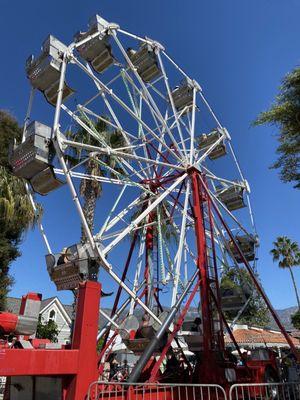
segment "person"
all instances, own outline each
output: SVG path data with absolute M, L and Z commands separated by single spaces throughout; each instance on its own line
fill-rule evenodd
M 119 364 L 115 357 L 110 361 L 110 378 L 112 378 L 117 375 Z
M 236 365 L 238 364 L 238 358 L 228 349 L 226 350 L 225 351 L 225 355 L 228 359 L 231 362 Z
M 201 327 L 202 321 L 200 317 L 196 317 L 191 328 L 192 333 L 193 332 L 197 332 L 202 333 L 202 331 Z
M 123 369 L 123 375 L 125 381 L 128 378 L 129 374 L 129 368 L 127 359 L 124 360 Z
M 69 262 L 68 258 L 67 255 L 68 257 L 68 252 L 66 247 L 65 246 L 60 254 L 60 257 L 58 258 L 57 265 L 61 265 Z
M 148 337 L 154 334 L 154 330 L 153 330 L 152 326 L 149 325 L 150 321 L 150 317 L 149 315 L 145 313 L 143 316 L 138 329 L 135 336 L 137 338 L 141 338 Z
M 124 380 L 124 376 L 122 370 L 121 372 L 120 368 L 116 375 L 116 379 L 118 382 L 122 382 Z
M 105 361 L 104 366 L 102 377 L 104 381 L 109 381 L 110 375 L 110 363 Z

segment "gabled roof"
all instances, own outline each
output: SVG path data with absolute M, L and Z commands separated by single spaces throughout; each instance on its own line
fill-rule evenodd
M 10 312 L 16 314 L 18 314 L 20 309 L 21 302 L 21 298 L 11 297 L 7 297 L 6 302 L 6 307 L 5 311 Z M 51 298 L 44 299 L 42 300 L 41 305 L 41 310 L 43 309 L 55 299 L 55 297 L 49 297 Z
M 51 298 L 44 299 L 42 300 L 41 305 L 41 310 L 47 307 L 47 305 L 51 303 L 56 297 L 49 297 Z
M 71 305 L 67 305 L 63 304 L 63 306 L 70 319 L 72 319 L 73 315 L 73 306 Z
M 40 311 L 40 313 L 42 313 L 48 309 L 52 304 L 56 304 L 56 305 L 60 310 L 61 314 L 66 321 L 70 324 L 71 322 L 71 318 L 68 313 L 66 309 L 65 305 L 62 304 L 58 297 L 51 297 L 53 298 L 45 299 L 44 304 L 42 303 Z
M 234 337 L 238 344 L 243 346 L 247 345 L 262 344 L 270 345 L 289 346 L 285 338 L 281 332 L 277 331 L 277 332 L 269 330 L 249 327 L 246 328 L 236 329 L 233 332 Z M 291 336 L 291 338 L 296 347 L 300 347 L 300 340 L 295 338 Z M 229 336 L 227 334 L 224 341 L 228 344 L 231 344 L 232 342 Z
M 56 301 L 67 319 L 71 320 L 72 316 L 73 308 L 71 305 L 66 305 L 62 304 L 58 297 L 54 296 L 46 299 L 43 299 L 41 303 L 41 308 L 40 312 L 42 312 L 52 303 Z M 20 298 L 12 297 L 8 297 L 6 300 L 6 306 L 5 311 L 10 312 L 15 314 L 19 314 L 20 307 L 21 303 L 21 299 Z
M 12 297 L 8 297 L 6 300 L 6 306 L 5 311 L 16 314 L 20 313 L 19 312 L 21 303 L 21 299 L 19 298 Z

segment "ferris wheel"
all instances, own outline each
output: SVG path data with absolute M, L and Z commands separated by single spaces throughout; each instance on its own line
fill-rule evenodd
M 218 280 L 225 267 L 238 268 L 244 263 L 251 272 L 255 270 L 258 242 L 249 198 L 250 188 L 242 172 L 231 143 L 231 137 L 210 106 L 199 83 L 188 75 L 170 56 L 159 42 L 130 33 L 96 15 L 90 21 L 87 32 L 78 32 L 69 46 L 52 36 L 47 38 L 38 57 L 31 56 L 26 62 L 26 72 L 32 88 L 22 143 L 15 147 L 11 161 L 14 173 L 28 181 L 28 190 L 41 195 L 47 195 L 64 185 L 68 186 L 84 232 L 84 240 L 73 245 L 67 241 L 61 245 L 68 249 L 62 253 L 61 248 L 54 251 L 41 223 L 40 227 L 48 252 L 46 258 L 48 271 L 58 290 L 74 290 L 82 279 L 96 279 L 100 267 L 103 287 L 114 290 L 112 314 L 108 315 L 101 310 L 108 323 L 98 337 L 105 337 L 110 326 L 118 331 L 127 347 L 142 358 L 154 332 L 163 332 L 151 349 L 152 353 L 172 345 L 179 330 L 191 332 L 184 320 L 189 309 L 200 315 L 199 329 L 185 336 L 191 351 L 199 351 L 199 347 L 219 347 L 221 341 L 222 310 L 242 310 L 248 298 L 244 293 L 221 293 Z M 94 230 L 88 220 L 79 189 L 82 181 L 102 186 L 102 194 L 92 205 L 97 208 Z M 34 92 L 41 92 L 53 110 L 53 126 L 31 120 Z M 143 312 L 142 324 L 135 315 L 139 308 Z M 167 329 L 172 333 L 172 342 L 163 335 Z M 70 162 L 70 154 L 77 155 L 77 160 Z

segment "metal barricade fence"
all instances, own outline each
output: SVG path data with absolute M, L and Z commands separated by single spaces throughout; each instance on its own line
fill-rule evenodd
M 231 386 L 229 393 L 229 400 L 300 400 L 300 383 L 267 383 L 239 384 L 235 384 Z
M 123 382 L 101 382 L 97 381 L 92 383 L 89 388 L 88 393 L 87 400 L 228 400 L 225 391 L 221 386 L 212 384 L 183 384 L 163 383 L 154 384 L 142 383 L 131 384 Z
M 0 400 L 2 400 L 4 396 L 6 381 L 6 377 L 4 377 L 0 376 Z

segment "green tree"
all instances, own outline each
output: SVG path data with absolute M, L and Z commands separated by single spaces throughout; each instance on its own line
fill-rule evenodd
M 22 241 L 24 234 L 36 222 L 36 217 L 27 194 L 23 180 L 12 175 L 11 169 L 9 163 L 9 147 L 13 140 L 20 141 L 22 133 L 21 129 L 16 120 L 7 112 L 0 110 L 0 222 L 1 226 L 0 237 L 0 310 L 5 309 L 5 302 L 8 291 L 13 283 L 13 279 L 8 272 L 11 264 L 16 258 L 20 256 L 19 246 Z
M 278 261 L 279 268 L 288 269 L 290 273 L 296 297 L 299 311 L 300 309 L 300 303 L 298 291 L 293 272 L 291 268 L 300 264 L 300 250 L 299 246 L 297 242 L 293 242 L 292 240 L 285 236 L 277 237 L 277 241 L 273 242 L 274 248 L 270 251 L 273 257 L 273 261 Z
M 52 342 L 54 342 L 54 343 L 58 341 L 58 337 L 59 331 L 56 322 L 51 319 L 50 319 L 45 323 L 42 322 L 41 317 L 40 315 L 39 318 L 36 333 L 36 338 L 43 339 L 48 339 Z
M 294 327 L 298 330 L 300 330 L 300 310 L 298 310 L 293 314 L 291 316 L 291 322 Z
M 240 295 L 244 296 L 245 302 L 249 299 L 247 306 L 237 321 L 239 323 L 244 323 L 250 325 L 262 326 L 262 327 L 267 325 L 269 321 L 269 315 L 268 310 L 262 298 L 256 290 L 252 279 L 247 271 L 243 268 L 225 267 L 221 277 L 220 285 L 221 293 L 228 290 Z M 228 320 L 233 321 L 236 317 L 239 311 L 226 311 L 225 315 Z
M 300 188 L 300 67 L 298 67 L 285 76 L 279 89 L 279 93 L 270 109 L 260 114 L 254 123 L 256 125 L 263 125 L 267 124 L 274 125 L 279 128 L 277 153 L 279 156 L 277 160 L 271 167 L 280 170 L 280 179 L 284 182 L 293 182 L 295 188 Z
M 88 118 L 84 115 L 83 120 L 93 131 L 96 137 L 92 135 L 83 128 L 80 128 L 76 133 L 69 132 L 68 136 L 78 142 L 82 142 L 89 145 L 102 147 L 107 146 L 114 149 L 125 146 L 125 141 L 120 131 L 110 129 L 107 123 L 100 119 L 96 121 Z M 80 150 L 66 156 L 73 165 L 82 162 L 85 158 L 89 157 L 88 161 L 84 164 L 84 173 L 95 178 L 101 176 L 115 176 L 114 171 L 118 173 L 124 173 L 119 167 L 116 156 L 110 155 L 100 155 L 90 156 L 89 152 L 85 150 Z M 90 229 L 93 233 L 94 226 L 96 206 L 97 199 L 101 196 L 102 190 L 101 182 L 96 179 L 82 179 L 80 185 L 80 194 L 83 199 L 83 211 Z M 87 238 L 83 226 L 81 228 L 81 241 L 86 242 Z

